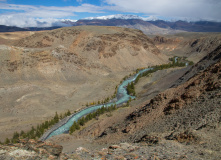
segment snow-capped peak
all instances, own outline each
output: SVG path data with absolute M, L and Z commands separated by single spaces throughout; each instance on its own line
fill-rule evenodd
M 154 21 L 161 20 L 157 17 L 155 16 L 151 16 L 147 17 L 143 17 L 143 20 L 146 21 Z
M 101 20 L 116 19 L 140 19 L 145 21 L 150 20 L 154 20 L 152 21 L 158 20 L 158 18 L 154 16 L 145 17 L 141 17 L 136 15 L 129 15 L 118 14 L 114 15 L 103 16 L 97 17 L 88 17 L 83 19 L 86 20 L 95 20 L 93 19 Z
M 76 22 L 78 20 L 68 19 L 61 19 L 61 22 Z

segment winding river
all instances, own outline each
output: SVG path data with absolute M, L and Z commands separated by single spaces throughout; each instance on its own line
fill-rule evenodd
M 57 125 L 57 127 L 55 127 L 56 125 L 52 128 L 54 128 L 53 130 L 46 133 L 41 137 L 41 140 L 45 140 L 53 136 L 58 135 L 63 133 L 67 133 L 74 122 L 79 120 L 82 117 L 86 115 L 95 111 L 103 106 L 106 107 L 108 107 L 112 105 L 119 105 L 129 101 L 130 97 L 132 99 L 136 98 L 133 96 L 131 96 L 127 94 L 126 86 L 130 83 L 134 81 L 138 76 L 139 75 L 147 71 L 152 69 L 153 68 L 149 68 L 141 70 L 138 73 L 122 82 L 123 83 L 119 85 L 117 93 L 117 100 L 114 101 L 116 102 L 112 102 L 113 100 L 111 102 L 104 104 L 92 106 L 83 110 L 82 110 L 77 113 L 71 115 L 70 118 L 65 121 L 60 125 Z

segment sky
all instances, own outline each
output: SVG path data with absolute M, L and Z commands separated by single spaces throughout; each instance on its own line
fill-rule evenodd
M 88 17 L 94 17 L 111 15 L 118 14 L 133 15 L 137 15 L 143 17 L 154 17 L 165 20 L 202 20 L 221 21 L 221 0 L 0 0 L 0 25 L 4 25 L 22 27 L 45 27 L 65 25 L 59 21 L 62 19 L 67 19 L 76 20 Z

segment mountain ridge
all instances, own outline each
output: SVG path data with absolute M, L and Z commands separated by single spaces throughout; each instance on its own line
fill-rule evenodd
M 42 28 L 34 27 L 28 27 L 24 28 L 5 26 L 0 26 L 0 32 L 23 31 L 33 31 L 46 30 L 50 30 L 67 26 L 91 25 L 106 26 L 119 26 L 129 28 L 139 29 L 143 31 L 144 33 L 149 34 L 171 34 L 179 32 L 185 32 L 183 31 L 190 32 L 221 32 L 221 22 L 202 20 L 193 20 L 195 21 L 187 20 L 170 20 L 172 21 L 162 20 L 154 16 L 146 17 L 142 17 L 135 15 L 126 15 L 118 14 L 116 15 L 112 15 L 97 17 L 89 17 L 77 20 L 63 19 L 59 20 L 59 24 L 64 24 L 64 26 L 55 26 Z

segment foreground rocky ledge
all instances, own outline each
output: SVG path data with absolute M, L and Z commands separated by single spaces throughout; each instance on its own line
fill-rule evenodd
M 20 142 L 16 144 L 0 145 L 0 159 L 3 160 L 16 160 L 27 159 L 31 160 L 44 159 L 54 159 L 52 160 L 61 159 L 67 159 L 67 156 L 64 154 L 62 152 L 63 147 L 59 145 L 56 145 L 48 142 L 36 141 L 31 139 L 29 140 L 20 140 Z

